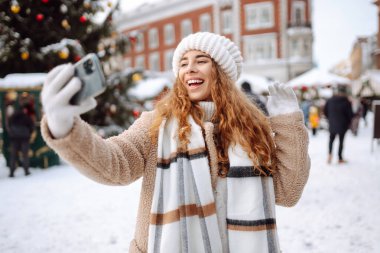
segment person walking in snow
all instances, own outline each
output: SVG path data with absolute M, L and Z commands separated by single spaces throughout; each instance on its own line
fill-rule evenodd
M 329 129 L 330 137 L 329 135 L 328 157 L 327 161 L 329 165 L 332 161 L 332 152 L 334 140 L 337 134 L 339 138 L 338 159 L 338 163 L 345 163 L 347 162 L 343 157 L 344 138 L 346 133 L 350 126 L 353 116 L 353 112 L 351 103 L 347 96 L 347 91 L 345 86 L 338 86 L 337 91 L 332 97 L 327 100 L 324 109 L 324 113 L 328 121 L 329 125 Z
M 309 109 L 309 125 L 312 131 L 312 135 L 314 136 L 318 133 L 317 132 L 319 125 L 320 120 L 318 107 L 314 105 L 311 105 Z
M 17 167 L 18 155 L 20 151 L 22 154 L 22 165 L 26 176 L 30 175 L 29 166 L 29 148 L 30 144 L 29 141 L 32 134 L 34 130 L 34 122 L 31 117 L 27 113 L 27 105 L 22 105 L 11 115 L 8 121 L 8 130 L 10 141 L 11 150 L 10 155 L 10 172 L 9 177 L 14 177 L 14 173 Z
M 270 117 L 266 117 L 234 84 L 241 72 L 243 59 L 237 46 L 227 38 L 213 33 L 199 32 L 186 37 L 178 44 L 173 57 L 173 69 L 176 79 L 172 91 L 158 102 L 153 111 L 142 113 L 130 128 L 117 136 L 104 139 L 93 133 L 92 128 L 78 116 L 96 106 L 95 99 L 91 98 L 77 106 L 69 105 L 70 98 L 80 89 L 80 81 L 74 76 L 74 68 L 71 64 L 57 67 L 48 74 L 42 93 L 42 101 L 45 111 L 41 126 L 44 139 L 58 154 L 86 176 L 100 183 L 112 185 L 127 185 L 142 177 L 142 186 L 135 235 L 130 245 L 129 252 L 280 252 L 276 228 L 275 205 L 292 206 L 298 202 L 307 181 L 310 167 L 308 152 L 308 135 L 296 97 L 292 89 L 282 84 L 277 84 L 269 87 L 270 94 L 267 106 Z
M 249 83 L 245 81 L 241 85 L 241 90 L 245 93 L 252 103 L 259 107 L 258 108 L 262 110 L 262 111 L 267 117 L 268 113 L 265 104 L 260 97 L 260 96 L 253 92 Z

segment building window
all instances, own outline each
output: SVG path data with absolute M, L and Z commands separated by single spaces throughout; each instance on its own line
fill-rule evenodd
M 292 24 L 298 26 L 304 25 L 306 21 L 305 8 L 305 2 L 301 1 L 294 1 L 292 4 Z
M 186 19 L 181 22 L 181 38 L 183 38 L 192 33 L 192 23 L 190 19 Z
M 164 63 L 165 65 L 164 64 L 165 71 L 168 71 L 172 69 L 172 62 L 174 51 L 175 50 L 168 50 L 166 51 L 165 52 L 164 59 Z
M 205 32 L 211 32 L 211 19 L 210 14 L 206 13 L 200 16 L 200 31 Z
M 276 38 L 275 34 L 267 34 L 263 35 L 259 35 L 249 36 L 244 38 L 244 54 L 245 52 L 244 58 L 248 61 L 252 61 L 271 60 L 277 58 L 276 47 Z
M 136 57 L 135 62 L 135 67 L 138 68 L 145 69 L 145 60 L 144 55 L 140 55 Z
M 144 34 L 142 33 L 138 33 L 136 37 L 135 51 L 138 52 L 140 52 L 144 50 Z
M 159 44 L 159 39 L 158 30 L 157 28 L 153 28 L 151 29 L 150 29 L 148 33 L 149 43 L 149 48 L 152 49 L 158 48 Z
M 175 29 L 173 24 L 166 24 L 164 27 L 164 35 L 165 45 L 172 45 L 175 41 Z
M 226 34 L 232 33 L 232 10 L 226 10 L 222 12 L 222 25 L 223 33 Z
M 270 28 L 274 26 L 274 10 L 273 3 L 271 2 L 263 2 L 261 3 L 257 3 L 249 4 L 245 5 L 245 23 L 246 29 L 250 30 L 257 29 Z
M 300 37 L 301 38 L 295 38 L 291 40 L 291 51 L 290 56 L 293 57 L 306 57 L 310 56 L 310 43 L 308 39 Z
M 153 52 L 155 53 L 151 53 L 149 57 L 149 69 L 152 71 L 160 71 L 160 60 L 159 53 L 157 52 Z

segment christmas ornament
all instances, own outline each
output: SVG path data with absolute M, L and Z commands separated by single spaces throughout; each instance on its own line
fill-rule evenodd
M 117 110 L 117 108 L 115 104 L 112 104 L 109 109 L 111 113 L 111 114 L 115 114 Z
M 60 7 L 60 9 L 61 13 L 65 14 L 68 10 L 68 7 L 66 5 L 62 4 Z
M 40 22 L 44 19 L 44 15 L 40 13 L 36 15 L 36 20 Z
M 10 10 L 11 8 L 12 13 L 16 14 L 19 13 L 20 9 L 20 7 L 17 1 L 13 1 Z
M 87 20 L 86 16 L 82 15 L 79 19 L 81 23 L 85 23 Z
M 43 4 L 44 2 L 45 4 L 49 2 L 49 0 L 41 0 Z
M 74 56 L 74 61 L 77 62 L 81 59 L 81 57 L 77 55 Z
M 134 109 L 132 112 L 135 119 L 137 119 L 139 117 L 140 113 L 137 109 Z
M 25 51 L 21 52 L 21 59 L 24 60 L 24 61 L 29 59 L 29 52 Z
M 71 27 L 70 26 L 67 20 L 65 19 L 63 20 L 62 20 L 61 24 L 64 29 L 69 30 L 70 30 Z
M 65 47 L 59 51 L 58 54 L 59 58 L 64 60 L 68 58 L 69 56 L 69 51 L 67 47 Z
M 143 79 L 142 78 L 142 77 L 140 73 L 134 73 L 132 76 L 132 80 L 133 82 L 137 82 Z

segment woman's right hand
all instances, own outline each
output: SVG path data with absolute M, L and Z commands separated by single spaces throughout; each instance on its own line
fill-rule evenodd
M 64 65 L 60 65 L 51 70 L 46 77 L 41 95 L 41 101 L 46 116 L 49 129 L 54 138 L 63 138 L 69 133 L 73 126 L 75 117 L 96 107 L 96 101 L 92 96 L 78 105 L 73 105 L 68 101 L 81 89 L 81 82 L 78 77 L 74 77 L 75 67 L 71 64 L 66 64 Z

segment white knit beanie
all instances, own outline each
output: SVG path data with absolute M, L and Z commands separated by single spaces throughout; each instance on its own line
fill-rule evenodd
M 174 52 L 172 65 L 175 77 L 179 76 L 178 75 L 180 61 L 183 56 L 187 51 L 194 50 L 198 50 L 206 53 L 211 56 L 214 60 L 229 77 L 235 82 L 239 77 L 242 69 L 242 64 L 243 60 L 239 48 L 229 39 L 223 36 L 216 34 L 208 32 L 199 32 L 197 33 L 191 34 L 181 40 Z

